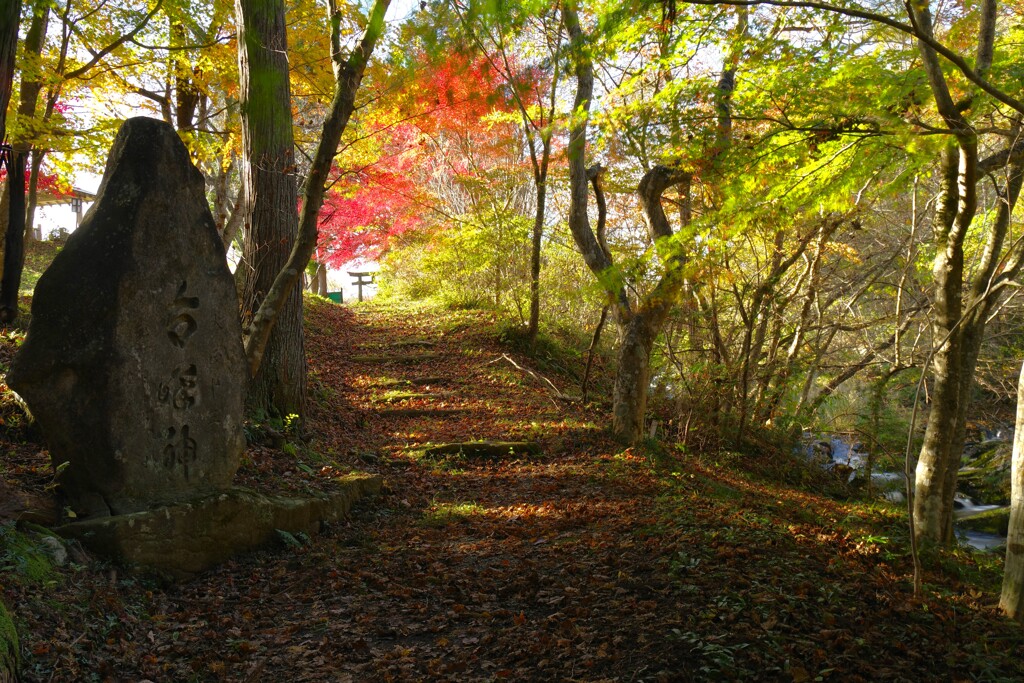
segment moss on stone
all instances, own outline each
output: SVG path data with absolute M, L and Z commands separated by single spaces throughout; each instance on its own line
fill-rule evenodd
M 957 520 L 956 525 L 961 528 L 967 530 L 1003 536 L 1007 534 L 1009 519 L 1010 508 L 1006 507 L 986 511 L 963 519 Z
M 20 666 L 20 647 L 17 632 L 12 618 L 5 605 L 0 601 L 0 681 L 18 680 L 18 670 Z
M 55 575 L 51 559 L 45 550 L 29 536 L 19 531 L 11 524 L 0 525 L 0 569 L 10 571 L 19 580 L 33 584 L 45 583 L 54 579 Z
M 330 493 L 315 493 L 297 497 L 272 496 L 239 487 L 148 511 L 79 521 L 59 527 L 56 531 L 66 538 L 76 538 L 93 551 L 129 565 L 138 565 L 173 579 L 187 578 L 238 553 L 259 548 L 279 539 L 281 530 L 295 535 L 301 532 L 311 536 L 318 532 L 322 523 L 335 521 L 345 516 L 356 500 L 379 492 L 382 485 L 380 477 L 354 473 L 337 480 L 337 487 Z
M 976 452 L 971 455 L 958 475 L 958 488 L 973 498 L 985 504 L 1008 505 L 1010 499 L 1011 477 L 1010 469 L 1011 461 L 1012 443 L 999 441 L 981 444 Z

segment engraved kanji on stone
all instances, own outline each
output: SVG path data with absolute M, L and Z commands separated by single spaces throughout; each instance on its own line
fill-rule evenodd
M 197 368 L 195 364 L 186 364 L 178 367 L 173 371 L 171 380 L 161 385 L 158 392 L 158 400 L 162 403 L 169 404 L 176 410 L 186 410 L 197 404 L 199 396 Z
M 197 322 L 191 312 L 199 309 L 199 298 L 185 296 L 187 289 L 187 281 L 182 281 L 170 310 L 169 321 L 167 327 L 167 335 L 177 348 L 183 348 L 188 340 L 197 330 Z
M 165 446 L 163 451 L 164 457 L 164 466 L 169 469 L 173 469 L 177 466 L 181 466 L 186 480 L 189 475 L 189 465 L 197 460 L 197 442 L 189 436 L 189 426 L 185 425 L 178 429 L 171 427 L 167 428 L 166 437 L 169 441 Z
M 248 380 L 236 288 L 205 193 L 205 181 L 173 127 L 156 119 L 134 118 L 124 123 L 112 147 L 96 202 L 36 285 L 29 332 L 11 366 L 6 380 L 28 404 L 46 438 L 68 506 L 80 517 L 128 514 L 230 487 L 244 452 L 244 398 Z

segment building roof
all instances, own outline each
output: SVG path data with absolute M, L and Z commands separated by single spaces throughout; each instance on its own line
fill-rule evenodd
M 83 201 L 93 201 L 95 198 L 95 194 L 76 187 L 72 189 L 70 193 L 64 194 L 56 194 L 44 189 L 37 190 L 37 206 L 49 206 L 65 204 L 70 204 L 73 197 L 79 198 Z

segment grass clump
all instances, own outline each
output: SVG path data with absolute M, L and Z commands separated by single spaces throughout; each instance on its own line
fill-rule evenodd
M 485 509 L 477 503 L 469 502 L 459 503 L 436 503 L 426 510 L 423 517 L 418 524 L 422 526 L 433 528 L 442 528 L 456 522 L 467 521 L 474 517 L 485 514 Z

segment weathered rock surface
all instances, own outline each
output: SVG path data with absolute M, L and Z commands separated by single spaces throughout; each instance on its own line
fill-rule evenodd
M 963 519 L 957 519 L 956 524 L 958 528 L 1002 536 L 1006 536 L 1008 531 L 1010 508 L 1006 506 L 982 512 Z
M 54 530 L 63 536 L 77 539 L 90 550 L 125 563 L 159 571 L 175 578 L 185 578 L 219 563 L 238 553 L 265 546 L 278 539 L 277 530 L 314 535 L 319 531 L 321 523 L 334 521 L 346 515 L 356 500 L 380 492 L 382 481 L 378 476 L 353 475 L 339 483 L 339 491 L 328 494 L 312 494 L 299 498 L 264 495 L 244 488 L 234 488 L 187 502 L 147 511 L 70 523 Z
M 1011 466 L 1012 442 L 1004 440 L 992 440 L 978 444 L 972 444 L 966 448 L 962 467 L 958 474 L 958 488 L 984 504 L 1009 505 L 1011 489 Z
M 0 481 L 0 522 L 7 520 L 35 523 L 45 525 L 51 525 L 58 519 L 58 509 L 56 501 L 52 495 L 46 496 L 32 492 L 22 490 Z
M 235 289 L 205 196 L 203 177 L 191 163 L 186 148 L 169 125 L 153 119 L 136 118 L 125 121 L 112 147 L 96 203 L 36 286 L 28 337 L 13 363 L 7 381 L 26 401 L 48 441 L 55 467 L 63 466 L 58 477 L 74 511 L 89 516 L 136 511 L 185 495 L 212 491 L 229 485 L 245 447 L 241 426 L 246 370 Z

